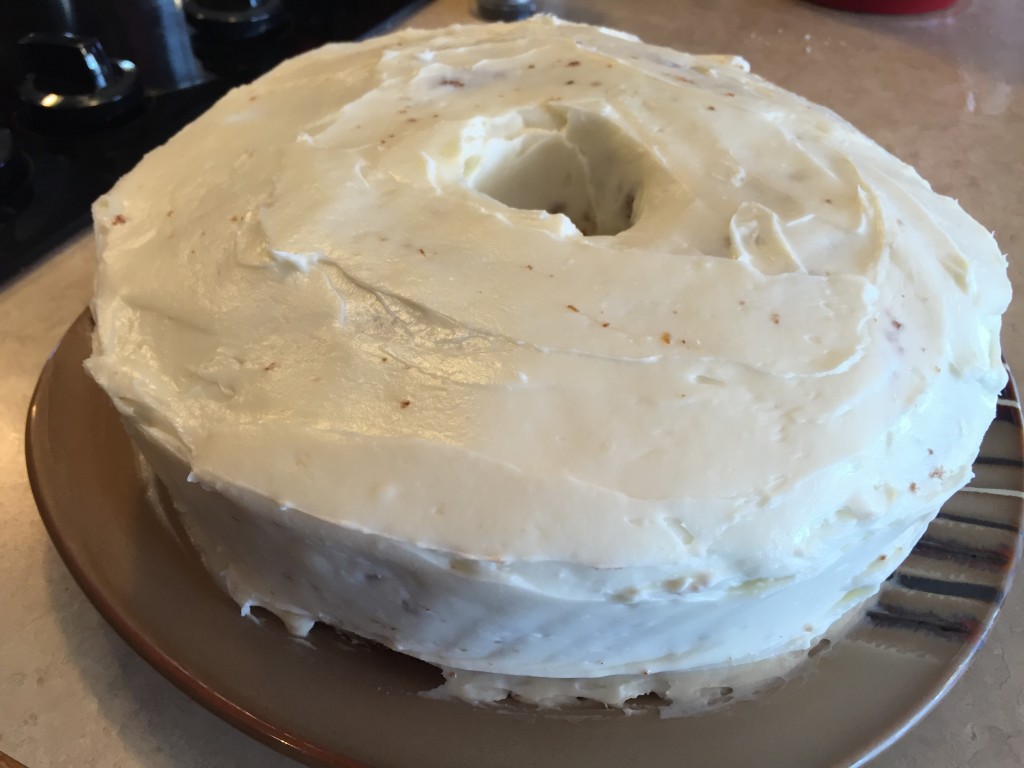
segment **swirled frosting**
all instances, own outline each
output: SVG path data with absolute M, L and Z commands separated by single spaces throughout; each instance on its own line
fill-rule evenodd
M 268 605 L 301 629 L 326 620 L 440 665 L 514 675 L 587 676 L 682 668 L 756 658 L 807 645 L 854 601 L 874 592 L 948 497 L 964 484 L 1005 378 L 999 347 L 1000 316 L 1010 299 L 1005 260 L 989 233 L 914 172 L 832 113 L 751 75 L 742 60 L 688 55 L 647 45 L 621 33 L 542 18 L 520 24 L 404 32 L 359 44 L 329 46 L 287 62 L 251 85 L 239 88 L 138 166 L 94 206 L 101 264 L 93 307 L 98 326 L 89 370 L 110 396 L 184 511 L 197 545 L 240 602 Z

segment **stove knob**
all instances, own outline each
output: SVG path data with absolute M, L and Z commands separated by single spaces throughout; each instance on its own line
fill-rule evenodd
M 526 18 L 536 13 L 536 0 L 478 0 L 477 5 L 478 15 L 483 19 L 489 21 L 513 21 Z
M 0 207 L 7 206 L 18 206 L 25 201 L 29 191 L 29 183 L 30 167 L 29 162 L 23 153 L 19 151 L 14 141 L 12 133 L 9 129 L 0 127 Z
M 198 34 L 228 41 L 236 41 L 257 37 L 279 28 L 288 20 L 282 0 L 184 0 L 183 7 L 188 20 Z
M 32 33 L 19 42 L 19 56 L 24 74 L 18 92 L 30 124 L 34 127 L 46 130 L 72 130 L 93 128 L 110 122 L 125 115 L 140 102 L 141 90 L 135 65 L 130 61 L 110 58 L 95 38 L 64 33 Z

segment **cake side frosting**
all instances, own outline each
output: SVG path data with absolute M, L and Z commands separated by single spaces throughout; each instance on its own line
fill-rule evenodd
M 1006 375 L 999 356 L 1000 316 L 1010 298 L 1005 261 L 989 233 L 907 167 L 831 113 L 749 74 L 740 60 L 686 55 L 594 28 L 539 19 L 522 24 L 406 32 L 355 45 L 330 46 L 285 63 L 252 85 L 237 89 L 141 164 L 94 206 L 101 264 L 93 308 L 98 326 L 89 370 L 112 398 L 182 509 L 201 552 L 240 602 L 266 605 L 295 620 L 297 630 L 323 619 L 443 666 L 520 675 L 583 677 L 722 664 L 803 647 L 894 569 L 946 498 L 964 484 Z

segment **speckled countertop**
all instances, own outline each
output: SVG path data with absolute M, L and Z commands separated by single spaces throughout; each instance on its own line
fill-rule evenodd
M 1009 259 L 1014 285 L 1024 285 L 1024 4 L 1019 0 L 961 0 L 950 11 L 918 17 L 861 16 L 822 9 L 797 0 L 541 0 L 540 7 L 571 19 L 623 28 L 653 42 L 696 52 L 737 53 L 749 59 L 756 73 L 834 109 L 920 171 L 939 191 L 957 197 L 965 209 L 993 230 Z M 77 588 L 47 538 L 33 504 L 24 466 L 23 425 L 32 387 L 48 353 L 88 301 L 93 267 L 92 241 L 84 236 L 17 280 L 0 287 L 0 621 L 0 749 L 32 768 L 75 766 L 190 768 L 197 766 L 295 766 L 209 714 L 157 674 L 114 634 Z M 872 764 L 878 768 L 1016 767 L 1024 764 L 1024 585 L 1012 590 L 993 633 L 964 678 L 925 720 Z M 1018 301 L 1010 309 L 1003 331 L 1004 352 L 1014 370 L 1024 373 L 1024 310 Z M 417 26 L 436 26 L 470 18 L 470 0 L 437 0 L 411 20 Z

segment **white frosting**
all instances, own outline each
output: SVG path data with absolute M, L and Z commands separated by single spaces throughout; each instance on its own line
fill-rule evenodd
M 684 669 L 762 658 L 806 646 L 850 606 L 872 593 L 906 553 L 945 499 L 964 484 L 1005 378 L 999 351 L 1000 316 L 1011 296 L 1004 259 L 989 233 L 900 162 L 831 113 L 749 74 L 742 60 L 684 55 L 603 30 L 541 18 L 524 23 L 409 32 L 313 51 L 236 90 L 137 167 L 94 207 L 101 262 L 93 308 L 98 326 L 89 371 L 111 396 L 179 506 L 201 553 L 240 603 L 270 606 L 302 630 L 314 619 L 330 622 L 442 666 L 519 676 L 584 677 Z

